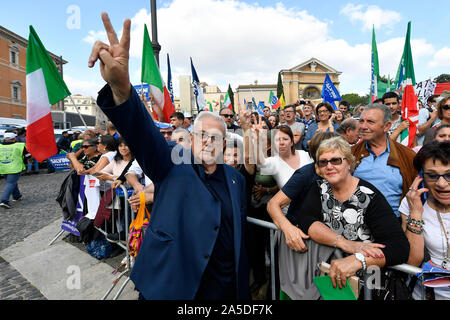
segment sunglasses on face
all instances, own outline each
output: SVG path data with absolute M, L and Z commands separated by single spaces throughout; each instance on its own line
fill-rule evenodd
M 225 117 L 226 118 L 231 118 L 234 116 L 230 114 L 222 114 L 221 116 Z
M 97 146 L 95 145 L 83 145 L 82 148 L 84 149 L 88 149 L 86 148 Z
M 317 164 L 319 165 L 317 166 L 321 168 L 326 167 L 330 162 L 333 165 L 338 166 L 336 165 L 341 165 L 344 159 L 347 159 L 345 158 L 333 158 L 329 160 L 322 159 L 324 160 L 319 160 Z
M 450 109 L 450 105 L 442 105 L 441 108 L 442 110 L 446 110 L 445 111 Z
M 450 173 L 442 174 L 442 175 L 434 173 L 426 172 L 424 172 L 424 177 L 426 181 L 430 182 L 434 182 L 438 181 L 442 176 L 447 182 L 450 182 Z

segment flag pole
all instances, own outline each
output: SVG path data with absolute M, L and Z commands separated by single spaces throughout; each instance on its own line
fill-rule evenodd
M 74 107 L 81 119 L 87 131 L 88 128 L 87 125 L 85 121 L 81 115 L 81 114 L 78 109 L 78 108 L 74 102 L 72 97 L 70 94 L 69 97 Z

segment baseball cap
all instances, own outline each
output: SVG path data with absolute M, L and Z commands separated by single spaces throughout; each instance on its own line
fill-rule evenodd
M 16 138 L 17 135 L 15 133 L 11 132 L 8 132 L 4 134 L 4 139 L 7 140 L 11 139 Z

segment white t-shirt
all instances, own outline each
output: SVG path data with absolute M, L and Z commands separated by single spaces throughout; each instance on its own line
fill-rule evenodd
M 424 221 L 423 232 L 425 246 L 430 254 L 431 260 L 435 265 L 441 266 L 443 261 L 444 254 L 444 250 L 447 250 L 447 246 L 442 228 L 435 210 L 430 207 L 426 201 L 421 219 Z M 450 299 L 450 287 L 446 288 L 434 288 L 436 299 Z M 441 217 L 450 239 L 450 212 L 445 213 L 441 213 Z M 406 197 L 401 202 L 399 209 L 400 213 L 408 217 L 410 211 Z M 421 295 L 421 290 L 419 280 L 414 290 L 413 297 L 415 299 L 420 299 Z
M 266 158 L 264 164 L 259 166 L 262 175 L 272 175 L 276 182 L 280 190 L 284 185 L 291 177 L 295 171 L 292 167 L 277 155 L 272 157 Z M 313 162 L 312 158 L 310 157 L 308 153 L 302 150 L 296 150 L 296 152 L 299 156 L 300 160 L 300 168 L 308 164 Z
M 144 176 L 145 183 L 144 186 L 148 186 L 153 183 L 152 182 L 146 175 L 145 176 L 142 169 L 139 165 L 137 161 L 138 160 L 134 160 L 131 165 L 128 171 L 125 176 L 130 173 L 134 174 L 138 176 L 138 178 L 142 177 L 143 174 Z
M 117 151 L 110 151 L 102 155 L 100 159 L 104 157 L 106 157 L 108 159 L 109 163 L 111 163 L 116 155 L 117 153 Z

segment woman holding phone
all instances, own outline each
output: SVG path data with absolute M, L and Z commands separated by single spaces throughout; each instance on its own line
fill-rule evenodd
M 306 134 L 303 143 L 304 150 L 308 150 L 310 141 L 316 132 L 335 132 L 340 125 L 334 122 L 335 115 L 333 107 L 327 102 L 323 102 L 318 104 L 315 110 L 316 116 L 317 121 L 309 125 L 308 130 Z

